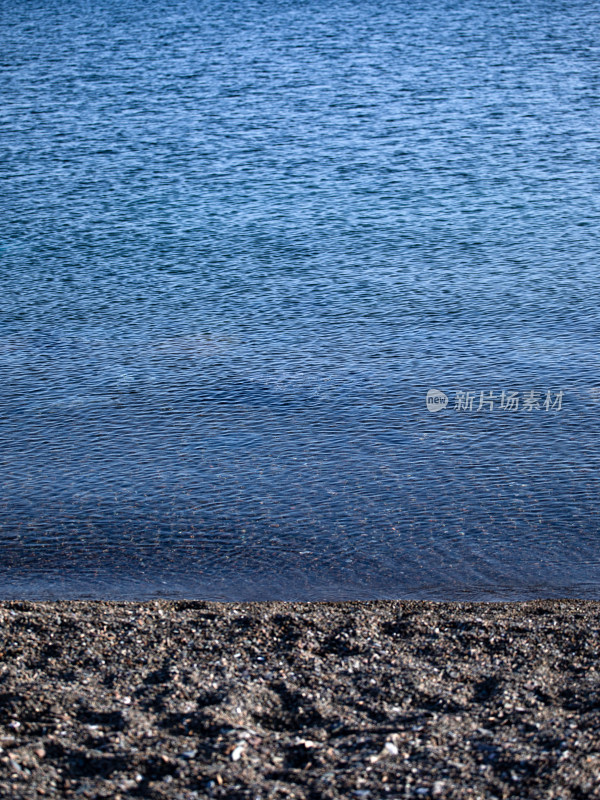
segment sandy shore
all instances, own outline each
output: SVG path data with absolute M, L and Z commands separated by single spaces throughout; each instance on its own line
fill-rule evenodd
M 235 604 L 159 601 L 147 603 L 0 603 L 0 796 L 19 798 L 61 797 L 238 798 L 494 798 L 600 798 L 600 603 L 562 601 L 504 604 L 479 604 L 396 602 L 295 604 L 279 603 Z

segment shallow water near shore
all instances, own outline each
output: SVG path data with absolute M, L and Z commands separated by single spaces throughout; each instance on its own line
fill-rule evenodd
M 597 28 L 600 12 L 588 4 L 468 2 L 390 7 L 376 2 L 334 3 L 57 2 L 2 7 L 0 269 L 0 598 L 108 598 L 191 597 L 214 600 L 423 598 L 483 600 L 565 596 L 600 599 L 600 410 L 598 193 L 600 132 Z M 430 389 L 446 393 L 448 406 L 433 414 L 425 401 Z

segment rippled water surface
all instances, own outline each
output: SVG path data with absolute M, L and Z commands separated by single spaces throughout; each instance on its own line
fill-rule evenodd
M 396 597 L 491 599 L 565 595 L 600 598 L 599 374 L 600 12 L 592 3 L 545 0 L 392 3 L 250 0 L 236 2 L 0 0 L 0 596 L 138 598 L 158 596 L 222 599 L 330 599 Z M 447 394 L 447 408 L 432 414 L 424 399 L 431 388 Z

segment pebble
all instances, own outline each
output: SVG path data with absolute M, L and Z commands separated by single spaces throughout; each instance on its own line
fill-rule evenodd
M 318 743 L 314 742 L 314 741 L 297 738 L 296 740 L 296 744 L 298 745 L 302 745 L 307 749 L 318 747 Z
M 232 751 L 231 756 L 231 760 L 235 762 L 236 761 L 240 760 L 241 757 L 244 751 L 244 745 L 240 744 Z

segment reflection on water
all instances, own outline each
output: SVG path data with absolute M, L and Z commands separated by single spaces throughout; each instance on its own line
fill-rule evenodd
M 0 482 L 1 597 L 197 597 L 217 599 L 422 597 L 483 599 L 552 596 L 600 597 L 598 387 L 598 125 L 595 8 L 572 11 L 545 3 L 463 2 L 441 10 L 433 2 L 399 10 L 371 1 L 335 4 L 223 3 L 58 3 L 5 9 L 0 220 Z M 481 392 L 563 392 L 560 410 L 477 408 Z M 475 393 L 474 410 L 427 412 L 428 390 Z

